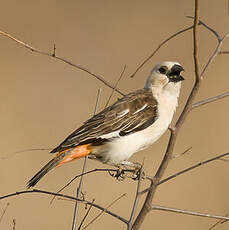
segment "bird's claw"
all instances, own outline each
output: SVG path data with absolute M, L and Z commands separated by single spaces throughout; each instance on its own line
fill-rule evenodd
M 145 173 L 143 172 L 143 168 L 141 164 L 136 162 L 137 163 L 134 163 L 128 162 L 132 164 L 124 165 L 125 164 L 119 165 L 118 164 L 118 169 L 113 173 L 109 172 L 110 175 L 115 178 L 119 181 L 123 181 L 126 178 L 130 178 L 134 180 L 139 180 L 141 176 L 141 178 L 143 178 L 145 177 Z M 128 173 L 131 173 L 129 176 Z
M 119 181 L 122 181 L 126 178 L 124 174 L 125 174 L 125 169 L 124 169 L 121 167 L 119 167 L 118 170 L 117 170 L 113 173 L 109 172 L 110 175 Z

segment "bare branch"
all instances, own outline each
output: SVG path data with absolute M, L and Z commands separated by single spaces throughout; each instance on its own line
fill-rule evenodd
M 220 51 L 219 54 L 229 54 L 229 51 Z
M 226 156 L 229 156 L 229 152 L 225 153 L 224 153 L 217 156 L 209 159 L 205 161 L 200 162 L 189 167 L 174 174 L 162 180 L 157 184 L 160 185 L 172 179 L 176 178 L 176 177 L 188 172 L 194 169 L 209 163 L 213 161 L 218 160 Z M 148 188 L 140 192 L 140 194 L 143 194 L 151 189 L 151 187 Z
M 217 46 L 215 50 L 209 59 L 207 63 L 204 67 L 201 73 L 201 75 L 202 77 L 208 67 L 213 61 L 215 58 L 220 52 L 222 45 L 224 41 L 229 35 L 229 33 L 227 33 L 221 38 L 220 39 Z
M 193 147 L 190 147 L 188 148 L 184 151 L 181 153 L 177 154 L 173 154 L 172 159 L 174 159 L 182 156 L 188 153 L 192 148 Z
M 60 197 L 65 198 L 71 199 L 76 201 L 81 202 L 81 203 L 90 205 L 118 219 L 126 224 L 128 223 L 128 221 L 122 217 L 106 209 L 99 205 L 86 200 L 78 199 L 80 198 L 75 198 L 75 197 L 63 194 L 60 194 L 52 192 L 41 190 L 34 189 L 32 190 L 25 190 L 9 194 L 5 195 L 0 197 L 0 200 L 3 200 L 7 198 L 16 196 L 29 193 L 39 193 L 48 195 L 52 195 Z
M 212 214 L 203 213 L 187 210 L 172 208 L 161 206 L 156 205 L 152 205 L 151 208 L 153 210 L 157 210 L 170 212 L 174 212 L 176 213 L 188 215 L 197 216 L 208 218 L 218 219 L 223 220 L 227 220 L 228 222 L 229 218 L 229 217 L 225 216 L 220 216 Z
M 193 49 L 194 65 L 196 82 L 197 82 L 201 80 L 200 77 L 199 65 L 198 52 L 198 32 L 197 27 L 199 20 L 199 4 L 198 0 L 195 0 L 195 11 L 194 20 L 193 37 Z
M 194 27 L 192 26 L 191 26 L 177 32 L 166 39 L 161 43 L 158 46 L 153 52 L 150 56 L 145 59 L 130 76 L 132 79 L 140 69 L 155 55 L 161 47 L 167 43 L 167 42 L 180 34 L 181 34 L 192 29 Z M 220 38 L 221 39 L 218 33 L 213 29 L 205 23 L 203 21 L 199 20 L 198 23 L 198 25 L 202 25 L 209 30 L 215 35 L 219 42 Z M 193 19 L 195 18 L 191 16 L 187 16 L 187 18 L 191 18 Z
M 218 40 L 218 44 L 215 50 L 204 67 L 200 75 L 200 77 L 202 77 L 208 67 L 212 62 L 214 59 L 218 54 L 222 54 L 221 49 L 223 42 L 229 35 L 229 33 L 227 33 L 222 37 L 213 29 L 205 23 L 203 21 L 199 20 L 198 21 L 200 25 L 202 25 L 211 32 L 212 32 L 217 39 Z M 195 17 L 189 16 L 186 17 L 191 18 L 195 20 Z M 224 52 L 227 53 L 227 52 L 228 51 Z M 194 48 L 195 50 L 195 45 Z
M 229 159 L 227 159 L 221 158 L 223 159 L 218 159 L 218 160 L 226 162 L 229 162 Z
M 89 213 L 92 208 L 92 206 L 90 206 L 82 220 L 78 228 L 78 230 L 80 230 L 86 218 L 89 214 Z M 94 200 L 93 198 L 92 203 L 94 203 L 95 199 Z
M 82 228 L 82 230 L 86 229 L 87 228 L 93 223 L 103 214 L 104 214 L 104 211 L 101 211 L 98 215 L 91 220 L 87 225 Z M 126 192 L 125 194 L 123 194 L 116 199 L 112 202 L 105 208 L 106 210 L 112 206 L 118 201 L 125 196 L 126 196 Z
M 2 220 L 10 204 L 9 201 L 6 205 L 6 207 L 4 208 L 2 213 L 0 217 L 0 224 Z
M 124 65 L 124 67 L 115 85 L 115 88 L 117 88 L 117 86 L 123 76 L 126 69 L 126 65 Z M 115 89 L 113 89 L 105 105 L 105 109 L 107 107 L 110 101 L 110 100 L 114 93 Z
M 137 68 L 134 72 L 134 74 L 133 72 L 130 76 L 132 79 L 140 69 L 155 55 L 162 46 L 166 44 L 166 43 L 180 34 L 181 34 L 192 29 L 194 27 L 192 26 L 188 27 L 186 27 L 186 28 L 179 31 L 174 34 L 173 34 L 162 42 L 162 44 L 161 42 L 158 46 L 149 57 L 146 58 Z
M 78 202 L 75 202 L 74 213 L 73 217 L 72 230 L 74 230 L 76 228 L 76 224 L 78 211 Z M 83 175 L 80 178 L 79 186 L 78 187 L 76 193 L 76 198 L 79 198 L 82 190 L 83 180 Z M 100 87 L 97 93 L 96 101 L 94 111 L 94 115 L 95 115 L 97 110 L 100 97 L 101 93 L 101 89 Z M 86 169 L 86 165 L 88 158 L 88 157 L 87 155 L 84 159 L 83 168 L 82 167 L 82 171 L 81 175 L 82 174 L 84 173 Z
M 190 94 L 185 106 L 174 128 L 170 129 L 170 137 L 166 151 L 166 152 L 162 161 L 158 169 L 150 186 L 151 188 L 148 192 L 144 203 L 133 225 L 133 229 L 135 230 L 140 229 L 140 227 L 146 216 L 151 210 L 151 204 L 159 182 L 161 179 L 169 163 L 172 158 L 172 155 L 176 140 L 178 132 L 184 121 L 191 109 L 192 103 L 199 89 L 201 80 L 200 78 L 199 71 L 198 53 L 197 34 L 196 29 L 197 31 L 197 25 L 199 21 L 199 4 L 198 0 L 195 0 L 195 18 L 193 28 L 193 34 L 194 48 L 195 46 L 193 57 L 194 57 L 195 67 L 195 83 Z
M 222 94 L 209 98 L 205 99 L 193 104 L 192 107 L 192 109 L 194 109 L 201 106 L 209 103 L 214 102 L 221 99 L 229 96 L 229 92 L 227 92 Z
M 56 50 L 55 46 L 54 49 L 53 53 L 48 53 L 50 52 L 43 51 L 31 46 L 32 45 L 27 44 L 24 42 L 3 31 L 0 31 L 0 34 L 12 40 L 26 48 L 35 53 L 36 53 L 54 58 L 74 67 L 80 70 L 85 72 L 94 77 L 98 80 L 102 82 L 102 83 L 110 88 L 114 89 L 120 94 L 124 96 L 124 92 L 123 94 L 120 89 L 117 88 L 107 81 L 101 76 L 92 72 L 84 67 L 77 65 L 66 59 L 62 57 L 56 55 Z
M 208 230 L 212 230 L 213 229 L 220 224 L 223 224 L 229 220 L 220 220 L 218 221 L 209 228 Z M 224 215 L 227 217 L 229 216 L 229 214 Z
M 108 172 L 112 171 L 115 172 L 118 170 L 116 169 L 93 169 L 88 171 L 77 175 L 73 178 L 65 185 L 59 190 L 58 189 L 57 194 L 61 192 L 62 191 L 67 187 L 76 179 L 82 176 L 96 172 Z M 55 198 L 55 195 L 50 202 L 50 204 L 52 203 Z
M 0 157 L 0 159 L 5 160 L 10 158 L 18 154 L 19 153 L 21 153 L 33 151 L 39 151 L 52 150 L 52 148 L 33 148 L 29 149 L 24 149 L 9 153 L 5 154 L 10 156 L 4 156 Z
M 129 221 L 128 226 L 128 230 L 131 230 L 132 228 L 133 222 L 135 215 L 136 211 L 140 196 L 139 191 L 140 193 L 141 184 L 142 180 L 143 166 L 142 166 L 139 171 L 139 175 L 137 189 L 135 198 L 132 210 Z
M 162 180 L 158 183 L 158 185 L 162 184 L 174 178 L 187 172 L 199 167 L 209 163 L 211 162 L 219 159 L 229 155 L 229 152 L 223 154 L 221 154 L 215 157 L 209 159 L 205 161 L 200 162 L 183 170 L 172 175 Z
M 13 230 L 16 230 L 16 219 L 14 217 L 13 222 Z
M 218 41 L 221 39 L 219 34 L 212 28 L 202 21 L 200 19 L 198 23 L 200 24 L 198 25 L 202 25 L 211 32 L 212 32 L 215 37 L 216 37 Z M 187 16 L 187 18 L 195 19 L 194 18 L 193 16 Z

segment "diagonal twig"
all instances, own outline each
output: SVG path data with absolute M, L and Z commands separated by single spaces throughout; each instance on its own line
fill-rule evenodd
M 132 79 L 140 69 L 155 55 L 162 46 L 166 44 L 166 43 L 180 34 L 181 34 L 192 29 L 193 29 L 193 25 L 189 27 L 188 27 L 177 32 L 166 39 L 161 43 L 158 46 L 149 57 L 146 58 L 136 69 L 130 76 Z M 220 37 L 218 33 L 213 29 L 205 23 L 203 21 L 199 20 L 198 23 L 198 25 L 202 25 L 203 26 L 213 33 L 219 41 Z M 195 18 L 191 16 L 187 16 L 187 18 L 191 18 L 193 19 Z M 225 52 L 225 53 L 229 53 L 229 52 Z
M 86 219 L 86 218 L 89 214 L 90 210 L 91 212 L 92 206 L 92 204 L 88 209 L 80 224 L 78 228 L 78 230 L 80 230 L 83 224 Z M 94 200 L 93 198 L 92 203 L 94 203 L 95 199 Z
M 221 38 L 220 39 L 219 41 L 218 39 L 218 44 L 215 50 L 209 59 L 207 63 L 204 67 L 201 73 L 201 76 L 203 76 L 205 72 L 208 67 L 213 61 L 218 54 L 220 53 L 222 45 L 225 39 L 229 37 L 229 32 L 227 33 Z
M 174 34 L 173 34 L 166 39 L 158 45 L 158 46 L 149 57 L 146 58 L 136 69 L 130 76 L 132 79 L 140 69 L 155 55 L 162 46 L 166 44 L 166 43 L 180 34 L 181 34 L 192 29 L 194 27 L 192 26 L 188 26 L 190 27 L 186 27 L 186 28 L 179 31 Z
M 172 179 L 176 178 L 176 177 L 188 172 L 194 169 L 209 163 L 213 161 L 218 160 L 224 157 L 229 156 L 229 152 L 227 152 L 206 160 L 193 165 L 174 174 L 162 180 L 157 184 L 160 185 L 166 182 L 171 180 Z M 148 188 L 140 192 L 140 194 L 143 194 L 151 189 L 151 187 Z
M 10 204 L 9 202 L 8 202 L 3 210 L 3 211 L 0 217 L 0 224 L 2 220 Z
M 99 205 L 86 200 L 81 199 L 71 196 L 63 194 L 60 194 L 43 190 L 34 189 L 32 190 L 25 190 L 13 193 L 8 194 L 0 197 L 0 200 L 4 200 L 4 199 L 20 195 L 24 194 L 35 193 L 39 193 L 49 195 L 57 196 L 59 197 L 71 199 L 76 201 L 81 202 L 81 203 L 90 205 L 112 216 L 117 219 L 126 224 L 129 222 L 124 218 L 120 216 L 115 213 L 114 213 Z
M 132 228 L 133 222 L 135 215 L 136 211 L 140 196 L 139 192 L 140 192 L 141 185 L 142 179 L 143 167 L 142 165 L 139 171 L 139 175 L 137 187 L 136 194 L 132 210 L 128 224 L 128 228 L 126 229 L 131 230 Z
M 0 159 L 5 160 L 15 156 L 16 155 L 20 153 L 35 151 L 39 151 L 52 150 L 52 148 L 33 148 L 29 149 L 24 149 L 9 153 L 5 154 L 10 156 L 4 156 L 0 157 Z
M 216 37 L 219 42 L 220 39 L 220 35 L 216 32 L 218 31 L 216 31 L 211 27 L 202 21 L 200 20 L 198 21 L 199 25 L 202 25 L 211 32 L 212 32 L 215 37 Z M 194 19 L 194 17 L 192 16 L 185 16 L 188 18 Z
M 16 230 L 16 220 L 17 219 L 13 218 L 13 230 Z
M 91 220 L 87 225 L 82 228 L 82 230 L 86 229 L 87 228 L 93 223 L 103 214 L 104 214 L 104 211 L 101 211 L 98 215 Z M 125 196 L 126 196 L 126 193 L 123 194 L 117 198 L 113 201 L 105 208 L 106 210 L 112 206 L 118 201 Z
M 113 88 L 112 91 L 105 105 L 105 109 L 107 107 L 110 101 L 110 100 L 114 93 L 115 92 L 115 88 L 118 88 L 117 87 L 117 86 L 123 76 L 126 69 L 126 65 L 124 65 L 124 67 L 115 85 L 115 86 L 114 90 Z
M 43 55 L 48 56 L 61 61 L 78 69 L 85 72 L 94 77 L 105 85 L 113 89 L 119 93 L 124 96 L 120 89 L 116 88 L 110 83 L 104 79 L 105 78 L 101 76 L 92 72 L 84 67 L 75 64 L 69 60 L 66 59 L 62 57 L 56 55 L 56 49 L 54 46 L 54 50 L 52 53 L 50 52 L 43 51 L 32 46 L 14 37 L 8 33 L 4 32 L 5 31 L 0 31 L 0 35 L 2 35 L 12 40 L 26 48 L 35 53 L 37 53 Z
M 223 93 L 219 95 L 209 98 L 205 99 L 193 104 L 192 107 L 192 109 L 194 109 L 200 106 L 216 101 L 229 96 L 229 92 L 224 92 L 226 93 Z
M 224 223 L 229 221 L 227 220 L 223 220 L 221 219 L 219 220 L 208 229 L 208 230 L 212 230 L 213 229 L 220 224 L 224 224 Z M 229 214 L 224 215 L 227 217 L 229 216 Z
M 229 217 L 225 216 L 221 216 L 212 214 L 203 213 L 187 210 L 179 209 L 175 208 L 171 208 L 157 205 L 151 205 L 151 209 L 153 210 L 157 210 L 171 212 L 182 214 L 189 215 L 198 216 L 208 218 L 210 218 L 224 220 L 224 221 L 227 220 L 228 222 L 229 218 Z
M 201 80 L 199 73 L 198 60 L 198 56 L 197 27 L 199 19 L 199 1 L 195 0 L 195 7 L 194 11 L 195 15 L 195 18 L 193 26 L 193 34 L 194 52 L 193 56 L 195 65 L 195 83 L 190 94 L 183 110 L 174 128 L 170 130 L 170 136 L 166 152 L 162 161 L 156 173 L 152 182 L 151 183 L 151 188 L 148 192 L 143 205 L 133 225 L 133 229 L 136 230 L 140 229 L 141 226 L 148 213 L 152 210 L 151 209 L 150 207 L 156 191 L 157 190 L 157 186 L 163 175 L 169 163 L 172 158 L 172 155 L 178 133 L 179 130 L 191 109 L 191 106 L 196 95 L 199 89 Z
M 219 54 L 229 54 L 229 51 L 220 51 Z
M 109 171 L 117 172 L 117 169 L 93 169 L 91 170 L 90 170 L 86 172 L 79 174 L 73 177 L 69 182 L 56 192 L 57 194 L 61 192 L 67 187 L 76 179 L 82 176 L 96 172 L 111 172 Z M 55 198 L 55 195 L 50 202 L 50 204 L 52 203 Z
M 72 230 L 74 230 L 76 228 L 76 224 L 78 211 L 78 202 L 75 202 L 74 212 L 73 217 Z M 83 175 L 81 175 L 79 185 L 77 189 L 76 196 L 76 198 L 79 198 L 82 190 L 83 179 Z M 99 88 L 97 95 L 96 102 L 94 110 L 94 115 L 96 114 L 97 110 L 100 97 L 101 93 L 101 88 Z M 84 173 L 86 169 L 86 165 L 88 157 L 87 155 L 84 159 L 83 167 L 82 169 L 82 173 L 80 174 L 83 174 Z

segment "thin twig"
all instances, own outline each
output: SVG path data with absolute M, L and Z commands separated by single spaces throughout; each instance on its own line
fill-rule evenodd
M 140 198 L 140 194 L 139 194 L 141 187 L 142 178 L 143 166 L 142 166 L 139 171 L 139 175 L 137 187 L 135 198 L 132 210 L 129 221 L 128 226 L 128 228 L 126 229 L 131 230 L 132 228 L 133 222 L 135 215 L 138 203 Z
M 89 214 L 90 210 L 91 212 L 92 207 L 91 204 L 87 211 L 80 224 L 78 228 L 78 230 L 80 230 L 84 222 Z M 94 203 L 95 199 L 94 200 L 93 198 L 92 203 Z
M 59 190 L 58 189 L 57 194 L 64 190 L 67 187 L 76 179 L 82 176 L 96 172 L 111 172 L 109 171 L 117 172 L 117 169 L 94 169 L 90 170 L 86 172 L 79 174 L 75 176 L 65 185 Z M 55 198 L 55 195 L 50 202 L 51 205 L 52 203 Z
M 6 207 L 4 208 L 2 213 L 0 217 L 0 224 L 2 220 L 10 204 L 9 201 L 6 205 Z
M 152 182 L 151 183 L 151 188 L 148 192 L 144 203 L 133 225 L 133 230 L 138 230 L 141 226 L 148 213 L 151 211 L 151 204 L 154 197 L 154 195 L 157 189 L 157 185 L 161 179 L 165 172 L 166 168 L 167 168 L 169 163 L 172 158 L 172 155 L 176 140 L 179 130 L 191 109 L 192 104 L 195 97 L 199 89 L 200 84 L 200 80 L 198 63 L 198 51 L 197 36 L 197 32 L 196 32 L 199 19 L 199 4 L 198 0 L 195 0 L 195 18 L 193 28 L 192 26 L 194 33 L 193 31 L 194 38 L 193 38 L 195 50 L 194 51 L 194 56 L 193 54 L 195 65 L 195 83 L 183 110 L 177 122 L 176 123 L 175 128 L 170 129 L 170 136 L 166 152 L 162 161 L 156 173 Z
M 119 93 L 124 96 L 124 92 L 123 94 L 120 89 L 116 88 L 110 83 L 104 79 L 105 78 L 101 76 L 92 72 L 84 67 L 77 65 L 66 59 L 62 57 L 56 55 L 55 52 L 52 53 L 40 50 L 22 41 L 3 31 L 0 31 L 0 35 L 1 34 L 21 45 L 26 48 L 35 53 L 36 53 L 54 58 L 74 67 L 80 70 L 85 72 L 94 77 L 105 85 L 113 89 Z
M 75 202 L 74 213 L 73 217 L 72 230 L 74 230 L 76 227 L 77 218 L 78 210 L 78 202 Z M 83 175 L 80 178 L 79 186 L 78 187 L 76 193 L 76 198 L 79 198 L 82 190 L 83 180 Z M 97 110 L 100 97 L 101 93 L 101 88 L 99 88 L 97 94 L 95 106 L 94 111 L 94 115 L 96 114 Z M 82 167 L 82 171 L 81 175 L 82 174 L 84 173 L 86 169 L 86 165 L 88 158 L 88 157 L 87 155 L 84 159 L 83 168 Z
M 218 41 L 221 39 L 219 34 L 216 32 L 218 31 L 216 31 L 205 23 L 203 21 L 199 20 L 198 23 L 200 25 L 202 25 L 211 32 L 212 32 L 215 37 L 216 37 Z M 194 17 L 192 16 L 185 16 L 188 18 L 194 19 Z
M 51 55 L 56 56 L 56 44 L 54 44 L 53 50 L 53 54 Z
M 221 158 L 223 159 L 218 159 L 218 160 L 226 162 L 229 162 L 229 160 L 227 159 Z
M 29 149 L 24 149 L 9 153 L 5 154 L 10 156 L 6 156 L 0 157 L 0 159 L 5 160 L 10 158 L 18 154 L 19 153 L 21 153 L 33 151 L 41 151 L 52 150 L 52 148 L 33 148 Z
M 16 230 L 16 220 L 17 219 L 13 218 L 13 230 Z
M 174 159 L 182 156 L 188 153 L 192 148 L 193 147 L 189 147 L 189 148 L 182 152 L 183 153 L 173 154 L 172 159 Z
M 209 59 L 207 63 L 204 67 L 201 73 L 201 76 L 203 76 L 205 72 L 208 67 L 213 61 L 218 54 L 220 53 L 222 45 L 224 41 L 229 35 L 229 33 L 226 33 L 218 42 L 218 44 L 215 50 Z
M 4 200 L 4 199 L 20 195 L 24 194 L 35 193 L 39 193 L 48 195 L 52 195 L 60 197 L 65 198 L 71 199 L 82 203 L 85 204 L 91 205 L 96 208 L 118 219 L 126 224 L 129 222 L 124 218 L 106 209 L 99 205 L 86 200 L 81 199 L 71 196 L 63 194 L 60 194 L 43 190 L 34 189 L 32 190 L 25 190 L 13 193 L 8 194 L 0 197 L 0 200 Z
M 203 21 L 199 20 L 198 19 L 198 23 L 201 25 L 202 25 L 211 32 L 212 32 L 217 39 L 218 41 L 218 43 L 215 50 L 212 54 L 208 61 L 204 67 L 200 75 L 201 78 L 203 76 L 205 72 L 208 67 L 212 62 L 218 54 L 221 54 L 221 48 L 224 41 L 229 35 L 229 33 L 227 33 L 222 37 L 213 29 L 205 23 Z M 195 19 L 195 17 L 189 16 L 186 17 L 190 18 Z
M 217 156 L 204 161 L 200 162 L 189 167 L 166 178 L 162 180 L 158 183 L 158 185 L 162 184 L 176 177 L 192 170 L 199 167 L 209 163 L 211 162 L 219 159 L 229 155 L 229 152 L 226 153 L 222 154 L 221 154 Z
M 70 199 L 64 198 L 59 198 L 61 197 L 57 198 L 58 199 L 56 200 L 67 201 L 69 202 L 69 201 L 73 203 L 75 203 L 75 201 Z M 83 200 L 84 200 L 84 199 L 83 198 Z
M 138 71 L 155 55 L 161 47 L 167 43 L 168 41 L 172 39 L 178 35 L 190 30 L 194 27 L 193 26 L 189 26 L 191 27 L 188 27 L 184 29 L 179 31 L 172 35 L 161 43 L 159 45 L 152 53 L 152 54 L 143 61 L 130 76 L 131 78 L 135 76 Z M 218 33 L 213 29 L 205 23 L 200 20 L 198 21 L 198 25 L 202 25 L 212 32 L 217 38 L 219 40 L 220 37 Z M 191 16 L 187 16 L 187 18 L 191 18 L 193 19 L 195 18 Z
M 218 220 L 216 223 L 211 226 L 208 230 L 212 230 L 213 229 L 220 224 L 223 224 L 229 220 Z M 229 215 L 229 214 L 224 215 L 228 217 Z
M 174 38 L 178 35 L 190 30 L 194 27 L 193 26 L 189 26 L 191 27 L 188 27 L 179 31 L 174 34 L 173 34 L 166 39 L 161 43 L 158 46 L 152 53 L 152 54 L 143 61 L 130 76 L 132 79 L 136 74 L 150 59 L 157 53 L 159 49 L 169 41 Z
M 176 173 L 162 180 L 157 184 L 160 185 L 166 182 L 171 180 L 172 179 L 176 178 L 176 177 L 188 172 L 194 169 L 209 163 L 213 161 L 218 160 L 224 157 L 229 156 L 229 152 L 225 153 L 224 153 L 217 156 L 204 161 L 198 163 L 191 166 Z M 148 188 L 140 192 L 140 194 L 144 194 L 145 193 L 151 189 L 151 187 Z
M 153 210 L 158 210 L 162 211 L 173 212 L 181 214 L 197 216 L 208 218 L 218 219 L 223 220 L 227 220 L 228 222 L 229 218 L 229 217 L 225 216 L 220 216 L 212 214 L 203 213 L 187 210 L 179 209 L 175 208 L 163 207 L 165 206 L 152 205 L 151 208 Z
M 114 90 L 113 88 L 112 91 L 105 105 L 105 109 L 107 107 L 110 101 L 110 100 L 114 93 L 115 91 L 115 87 L 116 89 L 118 85 L 118 84 L 123 76 L 126 69 L 126 65 L 124 65 L 124 67 L 115 85 L 115 86 Z
M 229 51 L 220 51 L 219 54 L 229 54 Z
M 224 92 L 226 93 L 223 93 L 219 95 L 209 98 L 205 99 L 193 104 L 192 107 L 192 109 L 194 109 L 200 106 L 216 101 L 229 96 L 229 92 Z
M 196 81 L 197 82 L 201 80 L 200 77 L 199 65 L 198 52 L 198 32 L 197 27 L 199 20 L 199 6 L 198 8 L 199 3 L 198 0 L 195 0 L 195 10 L 194 19 L 193 36 L 193 54 L 194 62 L 194 66 Z
M 91 220 L 87 225 L 82 228 L 82 230 L 86 229 L 87 228 L 99 218 L 104 212 L 105 211 L 101 211 L 98 215 Z M 108 208 L 110 208 L 112 206 L 118 201 L 125 196 L 126 196 L 126 192 L 125 194 L 123 194 L 109 204 L 105 209 L 108 210 Z
M 78 213 L 78 202 L 75 202 L 74 211 L 73 217 L 72 230 L 74 230 L 76 228 L 76 224 Z M 80 178 L 79 186 L 77 188 L 76 194 L 76 198 L 79 198 L 82 190 L 83 178 L 83 174 Z M 82 173 L 84 173 L 86 168 L 87 158 L 86 156 L 84 159 L 84 161 L 82 171 Z

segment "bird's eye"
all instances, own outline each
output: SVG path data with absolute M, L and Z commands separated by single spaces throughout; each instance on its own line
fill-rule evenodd
M 168 70 L 164 67 L 160 67 L 159 70 L 159 71 L 161 74 L 165 74 L 167 71 Z

